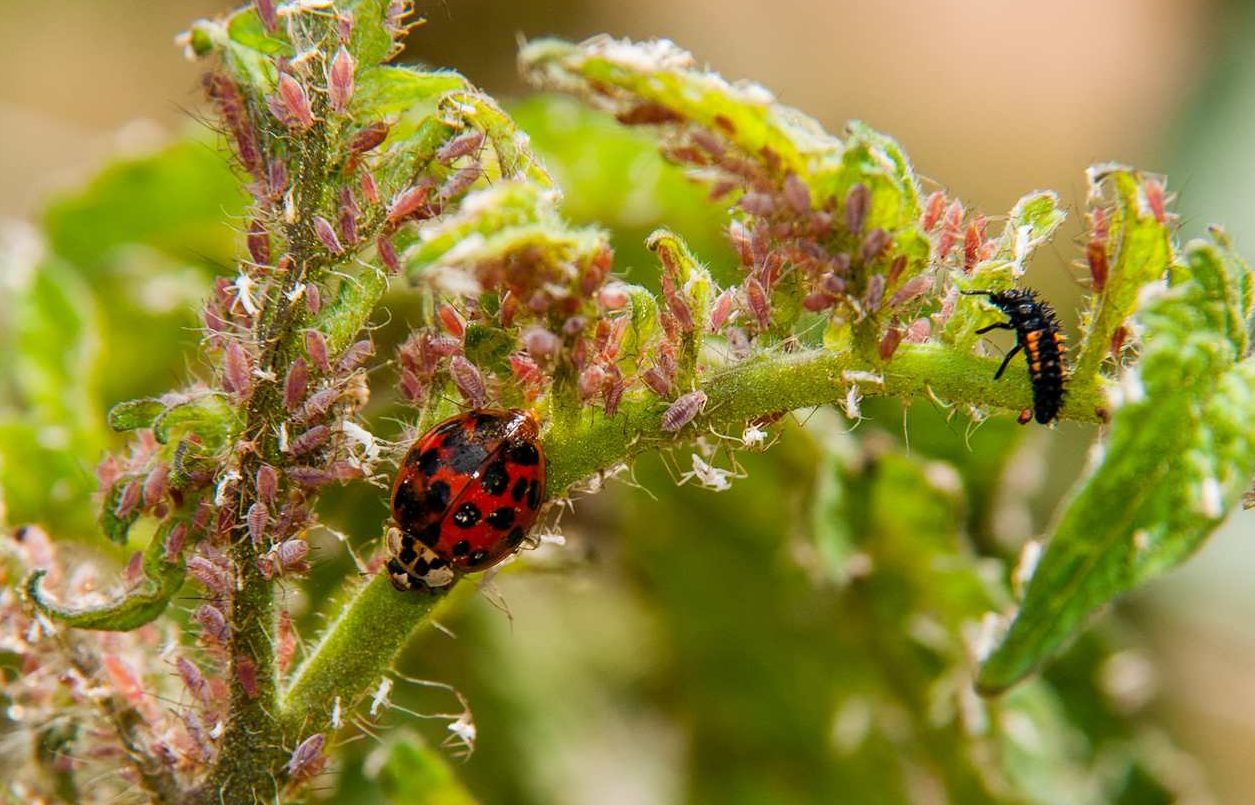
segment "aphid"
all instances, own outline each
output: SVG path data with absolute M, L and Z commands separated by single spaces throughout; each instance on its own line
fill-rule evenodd
M 316 235 L 322 244 L 330 251 L 335 254 L 342 254 L 344 250 L 332 225 L 327 219 L 321 216 L 313 216 L 313 222 L 314 230 Z
M 663 413 L 661 423 L 662 430 L 671 433 L 677 432 L 694 419 L 704 408 L 707 402 L 707 396 L 705 392 L 698 390 L 681 396 Z
M 305 398 L 309 379 L 308 366 L 304 358 L 298 356 L 292 363 L 285 378 L 284 389 L 284 398 L 285 408 L 290 412 L 295 411 Z
M 223 384 L 227 391 L 232 392 L 241 397 L 247 397 L 252 387 L 252 364 L 243 346 L 237 341 L 229 341 L 226 346 L 223 357 L 223 365 L 224 371 Z
M 217 643 L 226 644 L 229 638 L 230 630 L 224 615 L 218 608 L 210 604 L 201 604 L 193 613 L 192 617 L 202 628 L 206 637 Z
M 983 334 L 995 329 L 1014 330 L 1017 337 L 1017 344 L 1007 354 L 994 376 L 995 381 L 1000 378 L 1013 357 L 1022 350 L 1026 352 L 1034 399 L 1033 413 L 1038 424 L 1047 424 L 1056 418 L 1064 400 L 1066 377 L 1064 338 L 1054 312 L 1048 304 L 1038 299 L 1034 291 L 1027 289 L 1013 289 L 1005 291 L 962 291 L 967 295 L 983 295 L 1010 319 L 978 329 L 976 334 Z M 1028 422 L 1022 416 L 1021 423 Z
M 925 202 L 925 210 L 921 218 L 921 227 L 926 231 L 931 231 L 939 221 L 942 214 L 945 202 L 945 192 L 938 190 L 929 195 Z
M 794 173 L 790 172 L 786 177 L 783 187 L 783 196 L 786 202 L 796 214 L 802 215 L 810 211 L 811 203 L 810 191 L 806 184 Z
M 349 148 L 352 153 L 359 154 L 368 152 L 379 146 L 386 138 L 390 129 L 389 124 L 382 122 L 376 122 L 356 132 L 349 141 Z
M 866 185 L 859 183 L 852 186 L 846 198 L 845 211 L 845 221 L 846 227 L 851 233 L 856 235 L 861 233 L 864 223 L 870 199 L 870 194 Z
M 256 501 L 250 507 L 246 516 L 247 529 L 254 547 L 262 544 L 266 531 L 266 526 L 269 520 L 269 511 L 267 505 L 260 501 Z
M 400 272 L 400 267 L 399 258 L 392 242 L 387 236 L 382 236 L 377 241 L 376 246 L 377 256 L 392 275 Z
M 272 110 L 285 125 L 298 130 L 304 130 L 313 126 L 314 119 L 309 99 L 304 87 L 288 73 L 280 73 L 277 86 L 279 104 L 270 106 Z
M 323 372 L 330 372 L 330 367 L 328 352 L 328 348 L 325 337 L 322 333 L 316 330 L 308 330 L 305 335 L 305 341 L 306 351 L 315 367 Z
M 474 408 L 482 405 L 486 399 L 487 391 L 484 377 L 478 368 L 463 356 L 455 354 L 450 361 L 449 374 L 459 391 Z
M 450 584 L 456 573 L 485 570 L 518 550 L 545 500 L 545 458 L 538 440 L 540 423 L 533 413 L 521 410 L 479 409 L 455 416 L 435 426 L 416 441 L 404 457 L 393 487 L 391 509 L 397 527 L 388 533 L 390 557 L 386 570 L 396 588 L 425 590 Z
M 325 742 L 325 736 L 321 733 L 316 733 L 303 741 L 294 749 L 289 759 L 287 766 L 288 777 L 292 780 L 302 780 L 316 775 L 326 763 L 326 757 L 323 753 Z
M 332 110 L 339 114 L 343 114 L 346 110 L 353 93 L 355 64 L 354 59 L 345 48 L 341 47 L 336 53 L 330 66 L 328 82 L 328 100 Z

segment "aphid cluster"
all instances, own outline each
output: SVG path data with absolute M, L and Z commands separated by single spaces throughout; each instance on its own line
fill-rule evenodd
M 1066 371 L 1064 339 L 1054 312 L 1048 304 L 1038 299 L 1036 293 L 1029 289 L 1013 289 L 1005 291 L 963 291 L 968 295 L 982 295 L 1007 316 L 1009 321 L 994 323 L 976 331 L 979 335 L 996 329 L 1011 330 L 1016 333 L 1017 343 L 1005 356 L 994 377 L 999 379 L 1014 356 L 1023 350 L 1026 354 L 1034 399 L 1033 416 L 1039 424 L 1048 424 L 1057 417 L 1065 396 Z M 1021 417 L 1021 423 L 1027 422 L 1027 417 Z
M 480 409 L 457 415 L 433 427 L 412 445 L 403 460 L 392 490 L 391 508 L 395 526 L 388 533 L 389 558 L 387 569 L 393 584 L 400 590 L 446 587 L 462 572 L 486 570 L 520 549 L 545 500 L 545 457 L 538 441 L 539 423 L 534 414 L 520 410 Z

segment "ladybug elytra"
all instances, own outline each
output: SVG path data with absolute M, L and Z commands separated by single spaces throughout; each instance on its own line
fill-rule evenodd
M 391 508 L 395 525 L 388 533 L 388 572 L 393 585 L 401 590 L 446 587 L 461 573 L 485 570 L 518 551 L 545 501 L 545 457 L 538 441 L 539 423 L 534 413 L 522 410 L 478 409 L 446 419 L 422 435 L 405 454 L 392 489 Z

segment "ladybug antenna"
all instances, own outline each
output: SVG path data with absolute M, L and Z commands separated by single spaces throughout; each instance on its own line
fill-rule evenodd
M 960 290 L 960 293 L 964 295 L 983 295 L 989 297 L 995 296 L 995 292 L 987 290 Z

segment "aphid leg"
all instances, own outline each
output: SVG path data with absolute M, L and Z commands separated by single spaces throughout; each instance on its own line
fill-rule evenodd
M 999 368 L 993 377 L 995 381 L 1000 379 L 1013 357 L 1023 349 L 1023 344 L 1016 344 L 1012 349 L 1007 352 Z

